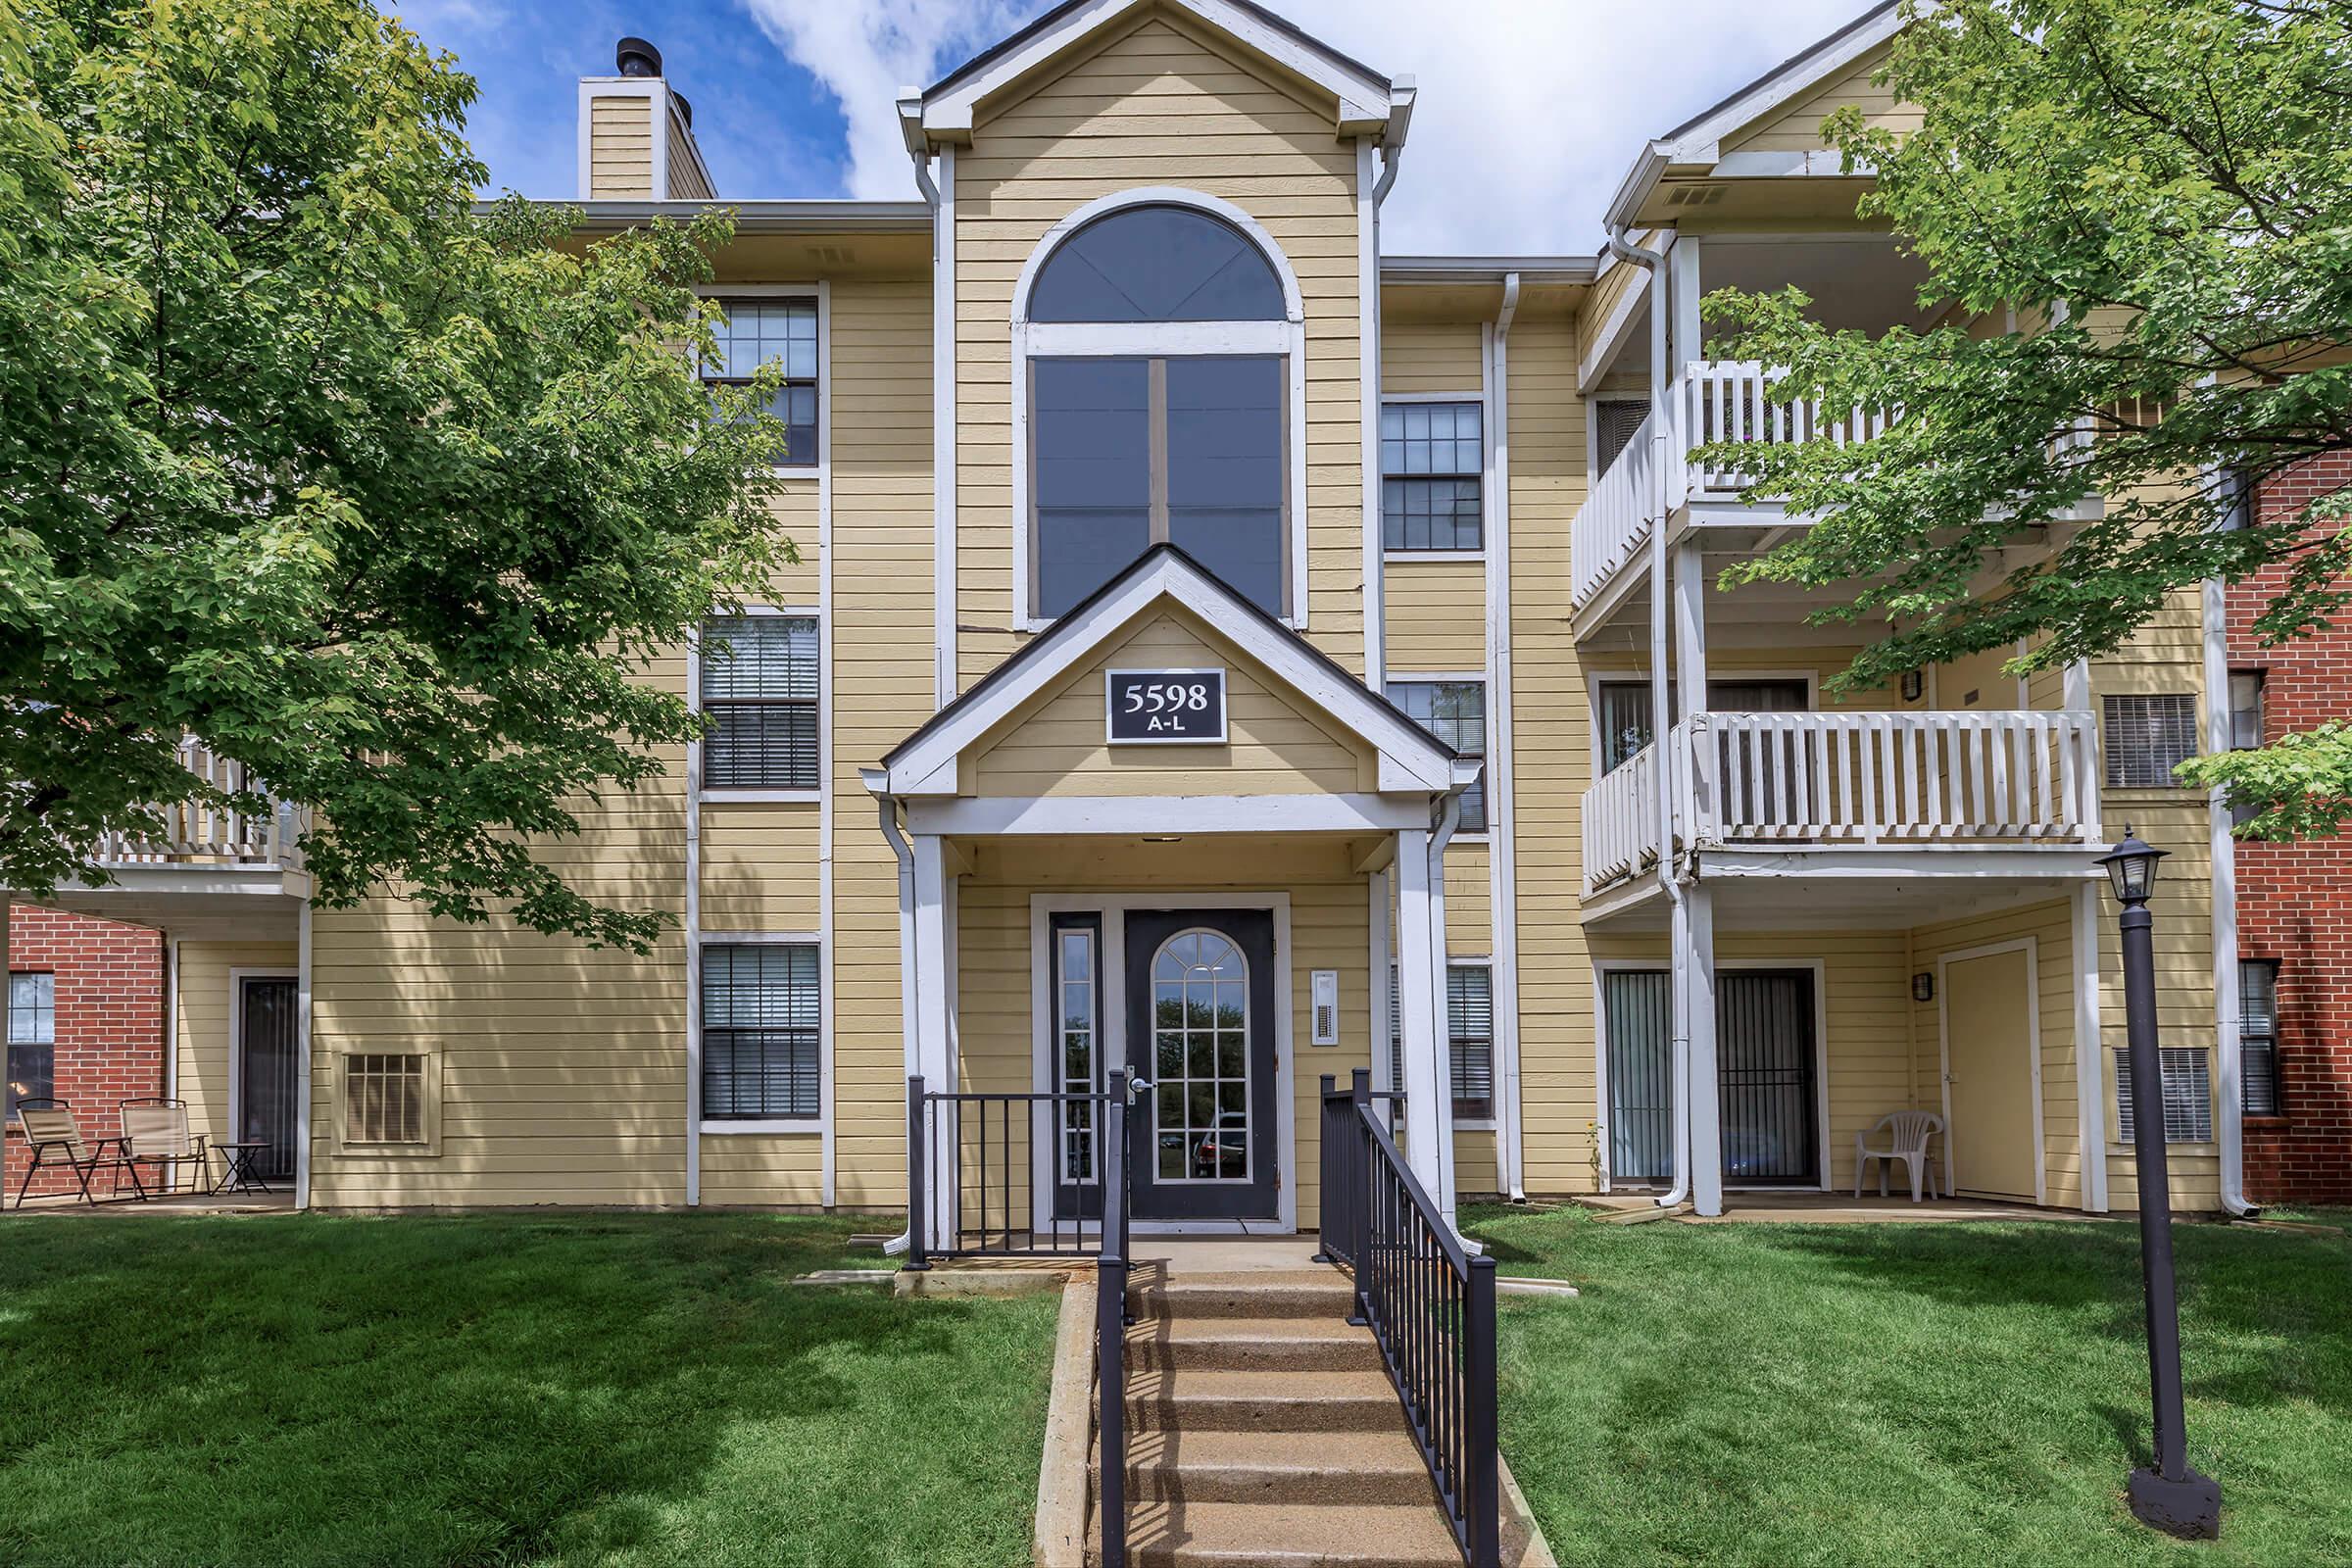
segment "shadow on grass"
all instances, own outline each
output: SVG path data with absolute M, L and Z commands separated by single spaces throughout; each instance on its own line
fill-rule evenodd
M 18 1230 L 0 1257 L 0 1449 L 11 1503 L 0 1526 L 0 1558 L 13 1564 L 236 1561 L 425 1564 L 597 1559 L 655 1546 L 729 1474 L 781 1495 L 757 1499 L 774 1518 L 796 1517 L 793 1489 L 848 1488 L 833 1513 L 870 1512 L 868 1541 L 903 1523 L 885 1477 L 842 1464 L 865 1440 L 920 1443 L 928 1390 L 1020 1427 L 1027 1381 L 1001 1302 L 898 1301 L 881 1293 L 792 1286 L 794 1274 L 844 1264 L 847 1223 L 743 1216 L 625 1216 L 555 1220 L 493 1218 L 163 1220 Z

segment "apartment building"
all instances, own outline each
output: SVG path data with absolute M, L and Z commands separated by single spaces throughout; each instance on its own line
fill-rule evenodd
M 2114 1069 L 2123 1039 L 2119 952 L 2094 860 L 2127 821 L 2170 854 L 2157 932 L 2175 1202 L 2193 1210 L 2241 1205 L 2240 995 L 2224 811 L 2170 780 L 2173 760 L 2226 741 L 2228 673 L 2217 606 L 2188 593 L 2117 658 L 2019 681 L 1989 656 L 1835 701 L 1823 684 L 1855 651 L 1783 589 L 1714 590 L 1717 573 L 1807 524 L 1688 454 L 1702 442 L 1838 439 L 1849 416 L 1768 405 L 1770 368 L 1721 360 L 1696 306 L 1706 288 L 1800 284 L 1838 326 L 1916 321 L 1915 274 L 1819 139 L 1823 116 L 1848 102 L 1898 124 L 1907 111 L 1872 81 L 1899 20 L 1884 6 L 1632 153 L 1600 255 L 1400 256 L 1382 243 L 1391 183 L 1446 172 L 1406 159 L 1416 90 L 1238 0 L 1071 0 L 896 107 L 909 155 L 908 201 L 800 200 L 711 189 L 685 101 L 637 40 L 578 90 L 580 185 L 589 236 L 727 201 L 740 216 L 711 288 L 729 312 L 719 379 L 781 359 L 789 443 L 777 519 L 802 548 L 767 597 L 649 672 L 712 715 L 711 735 L 549 853 L 590 893 L 670 912 L 675 932 L 642 957 L 511 929 L 452 925 L 389 896 L 349 910 L 311 906 L 295 819 L 188 818 L 60 904 L 164 928 L 176 940 L 175 1081 L 217 1132 L 249 1119 L 255 1063 L 291 1065 L 284 1158 L 304 1203 L 335 1208 L 580 1204 L 903 1208 L 913 1144 L 956 1194 L 933 1226 L 1028 1231 L 1100 1213 L 1101 1130 L 1085 1110 L 1018 1099 L 1147 1077 L 1132 1199 L 1137 1225 L 1285 1231 L 1318 1224 L 1319 1080 L 1364 1070 L 1398 1101 L 1402 1147 L 1430 1194 L 1543 1197 L 1636 1190 L 1720 1211 L 1752 1190 L 1848 1187 L 1856 1133 L 1902 1107 L 1945 1118 L 1936 1153 L 1956 1191 L 2098 1212 L 2135 1203 Z
M 7 1062 L 5 1115 L 0 1117 L 0 1200 L 78 1192 L 79 1180 L 71 1168 L 48 1163 L 36 1172 L 15 1109 L 20 1099 L 56 1098 L 71 1103 L 89 1139 L 118 1137 L 122 1102 L 169 1093 L 164 1040 L 165 942 L 154 930 L 50 909 L 16 905 L 8 909 Z M 110 1174 L 100 1176 L 100 1192 L 112 1191 Z

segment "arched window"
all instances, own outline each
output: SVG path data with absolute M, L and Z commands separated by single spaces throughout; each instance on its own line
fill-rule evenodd
M 1026 386 L 1028 440 L 1015 462 L 1025 477 L 1025 601 L 1033 622 L 1063 614 L 1158 541 L 1174 542 L 1249 599 L 1279 617 L 1294 612 L 1294 454 L 1291 436 L 1298 324 L 1296 287 L 1248 220 L 1173 200 L 1118 199 L 1108 209 L 1066 224 L 1033 261 L 1015 300 L 1015 356 Z

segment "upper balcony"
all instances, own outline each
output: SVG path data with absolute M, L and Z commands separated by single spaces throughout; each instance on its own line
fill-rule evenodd
M 257 812 L 236 811 L 195 797 L 161 806 L 162 832 L 151 835 L 111 834 L 100 846 L 94 861 L 105 879 L 63 883 L 47 902 L 54 906 L 187 935 L 222 938 L 290 939 L 295 933 L 299 907 L 312 892 L 300 846 L 307 819 L 298 807 L 275 799 L 246 768 L 190 738 L 179 745 L 179 760 L 195 779 L 225 795 L 260 795 L 268 805 Z

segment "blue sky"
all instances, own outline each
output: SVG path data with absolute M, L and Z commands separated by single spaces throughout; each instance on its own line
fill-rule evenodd
M 1591 252 L 1598 242 L 1601 206 L 1642 143 L 1860 14 L 1870 0 L 1269 0 L 1274 10 L 1382 72 L 1416 75 L 1421 93 L 1404 167 L 1384 214 L 1384 242 L 1393 253 Z M 694 102 L 697 135 L 722 197 L 913 197 L 916 193 L 893 119 L 892 94 L 901 82 L 926 82 L 1048 6 L 1043 0 L 378 0 L 481 81 L 469 133 L 499 187 L 545 199 L 575 196 L 575 79 L 612 72 L 614 39 L 636 33 L 661 47 L 671 83 Z

